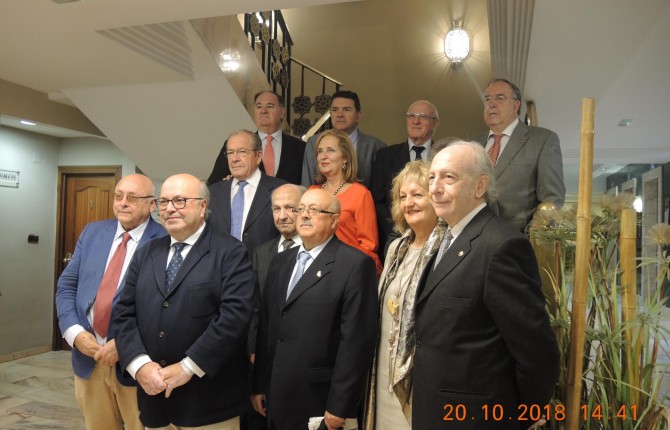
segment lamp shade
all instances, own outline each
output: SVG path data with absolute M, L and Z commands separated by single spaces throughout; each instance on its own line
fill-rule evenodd
M 467 32 L 461 28 L 452 28 L 447 34 L 445 38 L 445 44 L 444 51 L 449 60 L 455 63 L 459 63 L 465 59 L 468 56 L 470 48 L 470 38 Z

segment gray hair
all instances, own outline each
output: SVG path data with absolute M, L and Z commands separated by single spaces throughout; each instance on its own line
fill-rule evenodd
M 258 134 L 245 129 L 241 129 L 232 132 L 226 139 L 228 141 L 233 137 L 239 135 L 246 135 L 249 139 L 250 144 L 251 142 L 252 150 L 255 151 L 262 151 L 262 143 Z
M 450 144 L 457 141 L 461 140 L 460 138 L 453 136 L 445 137 L 433 142 L 429 151 L 428 157 L 428 161 L 432 161 L 435 155 Z
M 488 205 L 495 203 L 498 195 L 495 184 L 494 170 L 487 152 L 481 144 L 473 141 L 458 140 L 447 145 L 447 147 L 458 146 L 464 146 L 468 147 L 472 150 L 474 161 L 473 165 L 467 166 L 467 174 L 474 180 L 482 176 L 486 176 L 488 179 L 488 184 L 487 189 L 484 195 L 486 201 Z
M 199 193 L 199 197 L 206 201 L 206 207 L 204 217 L 206 221 L 208 217 L 210 212 L 209 206 L 210 198 L 210 192 L 208 187 L 205 181 L 200 181 Z
M 307 191 L 306 187 L 289 183 L 280 186 L 274 189 L 271 194 L 271 201 L 274 200 L 275 194 L 279 190 L 282 188 L 292 188 L 299 193 L 300 197 L 301 196 Z

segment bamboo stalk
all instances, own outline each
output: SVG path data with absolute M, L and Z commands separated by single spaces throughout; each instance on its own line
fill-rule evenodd
M 635 210 L 631 208 L 624 208 L 621 213 L 620 252 L 622 295 L 622 319 L 624 323 L 635 320 L 637 316 L 637 277 L 635 260 L 636 256 L 636 237 L 637 215 Z M 624 332 L 625 339 L 624 346 L 624 357 L 626 368 L 626 381 L 633 387 L 640 387 L 639 367 L 637 363 L 640 352 L 640 341 L 634 341 L 632 326 Z M 634 389 L 630 391 L 632 403 L 638 405 L 639 392 Z
M 585 319 L 588 284 L 590 254 L 592 182 L 595 102 L 593 98 L 582 98 L 582 107 L 580 167 L 577 218 L 576 248 L 575 261 L 575 274 L 572 307 L 572 315 L 567 388 L 568 386 L 566 413 L 567 418 L 566 429 L 577 429 L 581 428 L 579 421 L 581 397 L 585 334 Z

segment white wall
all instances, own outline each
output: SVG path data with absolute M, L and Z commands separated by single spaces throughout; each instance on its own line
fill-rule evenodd
M 122 165 L 123 175 L 135 172 L 135 165 L 108 140 L 94 138 L 60 139 L 0 126 L 0 169 L 20 172 L 19 188 L 0 187 L 0 358 L 22 354 L 42 348 L 50 348 L 52 335 L 54 284 L 54 264 L 55 252 L 58 166 L 97 165 Z M 39 244 L 27 244 L 27 238 L 29 234 L 39 235 Z

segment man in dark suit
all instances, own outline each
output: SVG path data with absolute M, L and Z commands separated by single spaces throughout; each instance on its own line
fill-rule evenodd
M 427 160 L 431 148 L 433 135 L 439 124 L 439 114 L 437 109 L 431 102 L 420 100 L 413 103 L 405 113 L 408 138 L 406 142 L 380 149 L 373 164 L 371 192 L 374 199 L 379 233 L 380 251 L 380 256 L 383 260 L 388 239 L 393 230 L 393 224 L 390 211 L 392 199 L 391 194 L 393 179 L 407 162 L 420 159 Z
M 170 236 L 151 242 L 137 252 L 128 270 L 126 285 L 116 309 L 115 323 L 120 366 L 139 382 L 138 399 L 141 420 L 147 428 L 176 428 L 170 426 L 227 430 L 239 430 L 239 416 L 246 407 L 248 400 L 246 341 L 248 326 L 253 311 L 254 277 L 245 246 L 227 235 L 219 235 L 206 223 L 209 194 L 206 186 L 193 176 L 183 174 L 170 177 L 163 183 L 159 201 L 161 219 Z
M 136 249 L 153 239 L 167 235 L 164 229 L 151 218 L 151 212 L 155 207 L 155 189 L 152 180 L 144 175 L 133 174 L 123 177 L 115 187 L 113 207 L 115 219 L 91 223 L 85 227 L 79 238 L 71 260 L 59 278 L 56 293 L 56 304 L 60 328 L 64 338 L 72 348 L 72 363 L 75 375 L 75 388 L 78 394 L 77 399 L 83 414 L 87 429 L 116 428 L 142 429 L 136 402 L 136 383 L 130 378 L 117 379 L 115 375 L 115 364 L 118 360 L 114 333 L 109 324 L 111 311 L 125 285 L 125 275 L 126 269 Z
M 261 91 L 255 95 L 254 100 L 255 106 L 254 119 L 262 145 L 262 161 L 261 168 L 269 176 L 275 176 L 293 184 L 301 184 L 301 171 L 305 148 L 305 142 L 282 131 L 281 127 L 285 114 L 285 104 L 283 98 L 273 91 Z M 227 140 L 221 149 L 207 183 L 211 185 L 221 181 L 231 174 L 226 155 L 227 145 Z
M 484 119 L 489 128 L 489 132 L 477 138 L 478 142 L 485 146 L 494 167 L 495 179 L 498 192 L 497 209 L 501 217 L 509 221 L 520 231 L 525 231 L 540 203 L 550 203 L 558 207 L 563 205 L 565 197 L 565 187 L 563 178 L 562 155 L 558 136 L 553 132 L 544 128 L 528 126 L 520 121 L 518 115 L 521 104 L 521 95 L 518 87 L 505 79 L 493 79 L 486 89 L 484 99 Z
M 519 420 L 521 407 L 531 408 L 534 404 L 541 409 L 550 401 L 559 372 L 559 353 L 556 340 L 550 326 L 540 285 L 539 271 L 533 250 L 527 238 L 506 221 L 494 214 L 487 204 L 495 195 L 492 167 L 484 150 L 478 143 L 458 141 L 436 155 L 431 164 L 429 191 L 436 213 L 450 225 L 439 250 L 420 280 L 415 307 L 416 352 L 414 358 L 412 428 L 422 429 L 491 430 L 517 430 L 529 427 L 531 423 Z M 502 420 L 493 419 L 493 407 L 502 408 Z
M 271 429 L 290 430 L 306 428 L 310 417 L 324 417 L 328 430 L 344 426 L 346 419 L 356 417 L 364 389 L 367 373 L 371 364 L 377 337 L 377 302 L 375 264 L 370 257 L 338 240 L 334 235 L 339 220 L 340 206 L 336 196 L 315 188 L 304 193 L 297 209 L 297 229 L 303 243 L 300 247 L 277 254 L 272 261 L 267 278 L 268 282 L 262 305 L 254 371 L 252 403 L 257 411 L 268 418 L 268 424 Z
M 386 147 L 385 143 L 376 137 L 362 133 L 358 127 L 362 115 L 360 100 L 356 92 L 342 90 L 334 93 L 332 97 L 330 111 L 332 127 L 346 133 L 354 145 L 358 162 L 358 177 L 366 187 L 370 189 L 371 181 L 372 167 L 379 149 Z M 315 184 L 315 177 L 318 172 L 316 162 L 316 153 L 315 149 L 319 135 L 314 135 L 308 139 L 302 166 L 302 185 L 308 187 Z
M 227 157 L 232 179 L 218 182 L 210 186 L 211 200 L 210 204 L 211 214 L 209 222 L 215 231 L 230 234 L 245 244 L 251 256 L 255 247 L 279 235 L 273 221 L 271 203 L 271 194 L 274 189 L 286 182 L 281 179 L 266 175 L 259 167 L 262 158 L 261 141 L 257 134 L 246 130 L 240 130 L 232 133 L 227 140 Z

